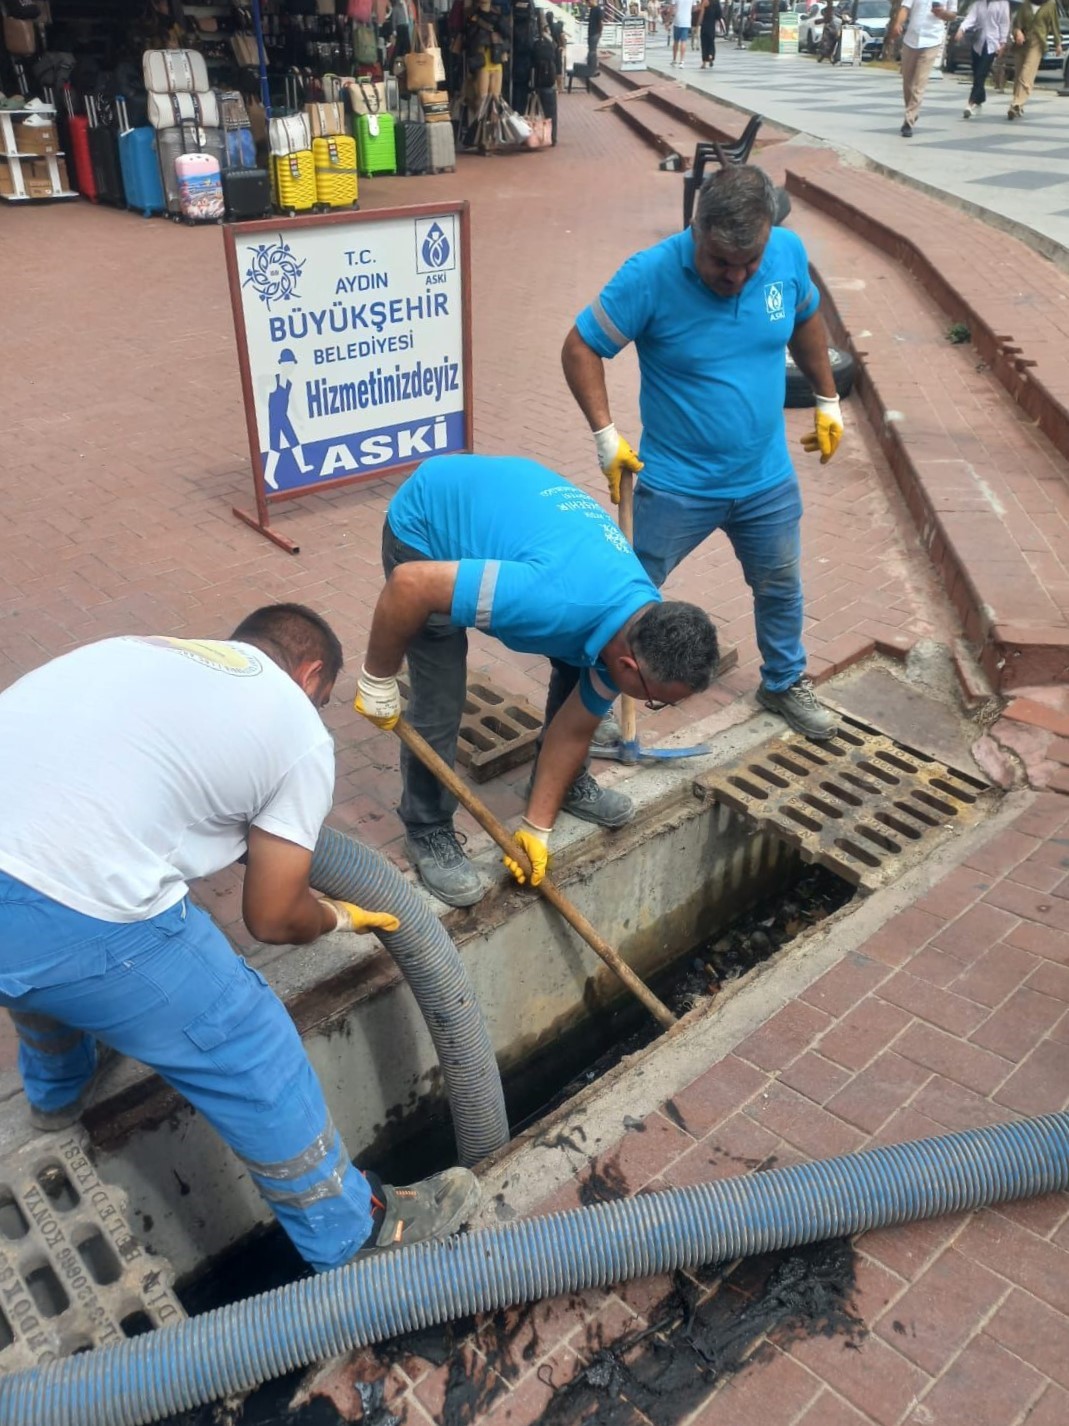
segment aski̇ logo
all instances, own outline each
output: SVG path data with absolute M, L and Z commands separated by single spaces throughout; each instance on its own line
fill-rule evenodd
M 770 321 L 781 320 L 785 318 L 783 291 L 783 284 L 779 282 L 764 285 L 764 296 L 766 312 Z

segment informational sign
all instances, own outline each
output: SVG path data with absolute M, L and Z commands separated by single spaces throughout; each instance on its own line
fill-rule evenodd
M 226 225 L 225 245 L 256 496 L 256 514 L 234 508 L 235 515 L 293 553 L 297 547 L 267 523 L 268 505 L 316 491 L 408 472 L 428 456 L 472 449 L 471 344 L 468 204 L 456 203 Z
M 646 47 L 647 23 L 645 18 L 628 16 L 622 20 L 621 59 L 620 70 L 646 70 Z
M 794 53 L 798 51 L 799 45 L 799 14 L 794 11 L 780 13 L 779 19 L 779 53 Z
M 840 43 L 840 64 L 860 65 L 862 61 L 864 34 L 859 26 L 847 23 L 843 25 Z
M 619 49 L 622 43 L 621 34 L 621 24 L 617 22 L 611 22 L 603 25 L 603 29 L 599 41 L 599 47 L 609 49 Z

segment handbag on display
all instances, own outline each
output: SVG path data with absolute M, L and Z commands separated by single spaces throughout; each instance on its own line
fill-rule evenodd
M 269 126 L 269 141 L 271 153 L 277 156 L 284 156 L 309 151 L 310 157 L 311 143 L 308 121 L 304 113 L 270 119 Z M 309 168 L 313 178 L 314 187 L 314 169 Z M 285 206 L 295 206 L 289 203 Z
M 421 27 L 417 25 L 413 29 L 414 48 L 403 56 L 404 73 L 407 90 L 414 92 L 436 88 L 435 65 L 434 58 L 425 47 L 421 31 Z
M 33 21 L 4 15 L 3 22 L 3 34 L 4 44 L 10 55 L 21 57 L 30 57 L 36 53 L 36 31 Z
M 361 75 L 345 85 L 351 112 L 357 115 L 366 114 L 378 114 L 387 110 L 385 88 L 384 82 L 371 80 Z
M 353 47 L 355 59 L 358 64 L 374 64 L 378 62 L 378 46 L 374 26 L 370 24 L 359 23 L 354 26 Z
M 347 134 L 348 128 L 344 103 L 336 101 L 307 104 L 305 108 L 313 138 L 335 136 Z
M 545 115 L 543 104 L 535 91 L 531 91 L 526 108 L 525 117 L 531 133 L 526 145 L 530 148 L 552 147 L 552 120 Z
M 240 67 L 259 67 L 259 53 L 255 35 L 247 33 L 237 33 L 231 36 L 230 44 L 235 60 Z

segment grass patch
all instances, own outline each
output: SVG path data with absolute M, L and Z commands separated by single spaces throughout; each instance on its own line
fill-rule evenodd
M 751 52 L 772 52 L 772 37 L 768 35 L 755 36 L 751 41 L 748 42 L 748 47 Z

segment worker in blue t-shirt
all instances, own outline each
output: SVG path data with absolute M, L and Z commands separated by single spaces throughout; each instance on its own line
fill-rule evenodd
M 601 788 L 584 767 L 592 734 L 620 691 L 662 707 L 705 689 L 717 671 L 717 634 L 706 613 L 691 604 L 663 600 L 612 519 L 591 497 L 546 467 L 519 457 L 456 455 L 429 458 L 391 499 L 383 531 L 383 561 L 388 580 L 375 609 L 355 707 L 379 726 L 392 729 L 401 713 L 396 674 L 407 654 L 410 688 L 407 719 L 452 766 L 466 695 L 467 628 L 486 632 L 516 651 L 544 655 L 575 672 L 564 697 L 552 682 L 543 740 L 517 840 L 528 854 L 535 886 L 545 874 L 551 828 L 560 809 L 610 828 L 630 820 L 634 807 L 624 794 Z M 401 818 L 407 830 L 406 851 L 428 889 L 451 906 L 469 906 L 480 900 L 486 889 L 452 829 L 457 800 L 403 748 Z M 506 865 L 519 882 L 525 880 L 519 865 L 506 857 Z
M 643 472 L 634 494 L 634 547 L 642 565 L 658 588 L 682 559 L 719 528 L 730 540 L 754 597 L 756 635 L 762 661 L 757 701 L 809 737 L 825 740 L 836 732 L 835 720 L 816 698 L 806 672 L 800 563 L 801 496 L 787 447 L 783 413 L 787 350 L 816 394 L 814 431 L 801 438 L 805 449 L 829 461 L 844 431 L 819 304 L 803 244 L 795 234 L 774 226 L 775 192 L 768 175 L 754 166 L 718 170 L 701 188 L 691 228 L 633 256 L 619 269 L 595 301 L 580 313 L 561 353 L 567 382 L 595 436 L 598 458 L 616 503 L 622 471 Z M 639 359 L 642 438 L 638 455 L 617 432 L 607 397 L 604 362 L 614 356 L 634 341 Z

